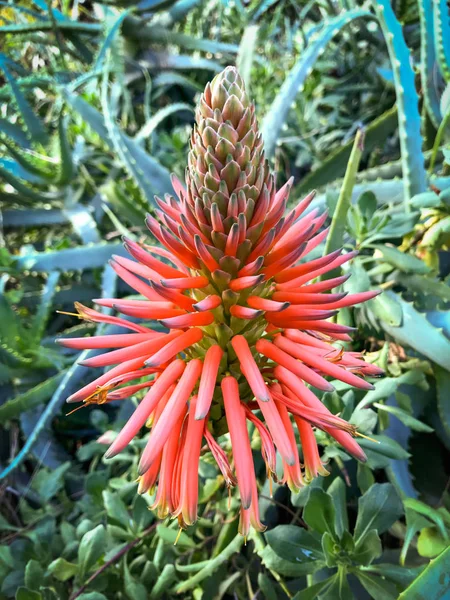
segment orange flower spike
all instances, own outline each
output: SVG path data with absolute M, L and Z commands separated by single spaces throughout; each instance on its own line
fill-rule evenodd
M 177 516 L 182 527 L 196 521 L 198 497 L 198 462 L 204 437 L 229 488 L 236 483 L 227 454 L 230 445 L 221 448 L 215 437 L 229 431 L 242 508 L 240 530 L 246 536 L 251 526 L 262 530 L 258 510 L 258 493 L 246 419 L 256 425 L 262 440 L 262 453 L 270 475 L 275 475 L 276 453 L 281 455 L 285 481 L 296 490 L 303 482 L 292 422 L 296 420 L 302 443 L 307 479 L 324 473 L 312 427 L 320 427 L 360 461 L 365 459 L 364 453 L 352 436 L 358 434 L 353 426 L 329 411 L 306 384 L 325 391 L 335 389 L 326 377 L 335 378 L 358 388 L 372 388 L 362 377 L 382 374 L 378 366 L 365 363 L 362 356 L 333 346 L 334 341 L 350 341 L 351 328 L 329 321 L 338 309 L 371 299 L 377 292 L 370 291 L 357 294 L 331 291 L 349 278 L 347 273 L 322 282 L 316 278 L 350 261 L 356 253 L 341 254 L 341 249 L 308 262 L 307 255 L 327 237 L 326 214 L 316 209 L 306 213 L 314 197 L 313 191 L 286 214 L 292 179 L 277 191 L 274 177 L 264 156 L 263 139 L 259 132 L 254 106 L 236 69 L 228 67 L 207 85 L 196 110 L 196 126 L 191 139 L 184 186 L 176 177 L 171 178 L 175 195 L 157 199 L 156 217 L 148 214 L 145 223 L 160 245 L 123 239 L 131 258 L 114 256 L 111 265 L 121 279 L 144 299 L 104 298 L 94 302 L 117 311 L 124 316 L 107 315 L 77 303 L 78 318 L 125 328 L 124 334 L 62 340 L 61 344 L 78 350 L 89 349 L 105 351 L 80 363 L 90 367 L 116 365 L 67 399 L 94 405 L 140 393 L 144 397 L 106 454 L 114 457 L 136 436 L 151 415 L 153 419 L 150 434 L 139 463 L 140 491 L 156 487 L 155 505 L 159 517 Z M 130 321 L 126 317 L 161 322 L 169 331 L 163 333 Z

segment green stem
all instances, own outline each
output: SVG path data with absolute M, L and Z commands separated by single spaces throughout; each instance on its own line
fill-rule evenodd
M 445 130 L 450 123 L 450 110 L 448 110 L 443 119 L 438 129 L 434 143 L 432 151 L 429 168 L 430 173 L 432 173 L 434 168 L 435 163 L 440 147 L 441 143 L 441 139 L 443 135 Z
M 244 541 L 244 537 L 242 535 L 238 534 L 222 552 L 214 558 L 209 561 L 209 564 L 202 569 L 192 577 L 186 581 L 182 582 L 175 587 L 175 593 L 180 594 L 196 587 L 198 583 L 199 583 L 212 574 L 217 568 L 228 560 L 234 554 L 239 551 Z
M 327 238 L 325 249 L 325 254 L 332 252 L 342 246 L 344 237 L 347 219 L 347 213 L 350 207 L 351 203 L 353 189 L 355 185 L 357 174 L 364 147 L 364 131 L 360 128 L 356 134 L 353 146 L 342 185 L 335 211 L 333 215 L 330 232 Z M 324 275 L 324 279 L 329 279 L 336 276 L 336 271 L 334 270 Z

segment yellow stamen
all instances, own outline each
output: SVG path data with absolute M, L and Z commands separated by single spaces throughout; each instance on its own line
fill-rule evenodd
M 182 527 L 180 527 L 176 538 L 174 542 L 174 546 L 176 545 L 179 540 L 180 537 L 183 530 Z
M 83 319 L 83 318 L 80 314 L 76 313 L 69 312 L 65 311 L 56 310 L 57 313 L 60 314 L 77 317 L 78 318 Z
M 273 482 L 271 473 L 269 473 L 269 495 L 271 499 L 273 496 Z
M 355 436 L 360 437 L 361 437 L 370 441 L 374 443 L 376 443 L 380 444 L 381 442 L 370 437 L 360 433 L 361 432 L 355 431 L 354 434 Z

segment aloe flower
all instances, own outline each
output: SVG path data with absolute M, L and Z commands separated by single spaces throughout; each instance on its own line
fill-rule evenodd
M 100 403 L 127 398 L 144 389 L 144 397 L 105 455 L 110 458 L 121 452 L 146 424 L 152 429 L 139 462 L 139 493 L 156 490 L 154 506 L 160 517 L 177 516 L 182 527 L 196 522 L 198 505 L 198 469 L 201 453 L 210 450 L 227 485 L 239 489 L 241 508 L 240 532 L 246 535 L 251 525 L 262 530 L 258 510 L 258 493 L 248 428 L 250 422 L 259 436 L 269 478 L 277 478 L 276 460 L 279 453 L 283 470 L 280 480 L 296 490 L 319 474 L 327 474 L 320 457 L 313 428 L 318 427 L 334 438 L 347 452 L 362 461 L 366 457 L 355 440 L 356 428 L 330 412 L 312 390 L 333 391 L 329 378 L 366 390 L 373 387 L 360 376 L 381 374 L 377 366 L 365 363 L 359 353 L 344 352 L 338 342 L 348 342 L 351 328 L 329 321 L 339 309 L 373 298 L 374 291 L 358 294 L 330 293 L 348 278 L 344 275 L 320 282 L 319 277 L 350 260 L 355 254 L 335 252 L 305 263 L 304 258 L 327 237 L 326 216 L 316 209 L 305 214 L 314 192 L 286 213 L 292 179 L 277 191 L 266 159 L 253 105 L 249 100 L 237 70 L 229 67 L 207 85 L 196 110 L 196 125 L 192 133 L 185 187 L 175 176 L 172 183 L 177 197 L 157 198 L 157 219 L 149 214 L 146 223 L 158 246 L 125 239 L 124 243 L 132 259 L 115 256 L 111 263 L 116 273 L 144 299 L 101 299 L 94 302 L 143 321 L 141 325 L 76 304 L 79 316 L 91 322 L 104 322 L 122 326 L 128 333 L 60 340 L 64 347 L 111 350 L 82 362 L 86 367 L 113 367 L 71 396 L 69 402 Z M 217 440 L 229 432 L 231 453 Z M 168 331 L 164 333 L 152 329 L 151 321 L 159 321 Z M 296 429 L 301 443 L 304 471 L 297 450 Z

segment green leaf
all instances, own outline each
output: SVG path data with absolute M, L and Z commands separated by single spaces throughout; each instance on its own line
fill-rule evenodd
M 78 571 L 78 565 L 70 562 L 61 557 L 55 560 L 48 565 L 48 570 L 57 580 L 62 582 L 66 581 L 70 579 L 76 575 Z
M 357 409 L 361 409 L 373 403 L 382 399 L 387 398 L 396 392 L 399 386 L 403 384 L 414 385 L 418 383 L 422 380 L 424 380 L 424 374 L 421 370 L 416 369 L 407 371 L 398 377 L 386 377 L 383 379 L 375 382 L 375 389 L 367 392 L 362 401 L 358 404 Z
M 437 403 L 438 410 L 440 419 L 448 435 L 450 435 L 450 403 L 448 394 L 450 389 L 450 372 L 436 365 L 433 368 L 436 381 Z
M 36 475 L 33 481 L 33 486 L 44 501 L 48 501 L 58 493 L 64 487 L 64 476 L 71 466 L 71 462 L 66 462 L 61 465 L 52 471 L 42 470 Z
M 166 564 L 151 591 L 149 596 L 149 600 L 159 600 L 164 594 L 171 586 L 176 579 L 176 571 L 174 565 L 170 564 Z M 130 600 L 134 600 L 134 598 L 130 598 Z
M 310 563 L 322 558 L 322 550 L 320 542 L 309 532 L 302 528 L 292 525 L 279 525 L 273 529 L 266 532 L 265 535 L 267 542 L 277 555 L 285 560 L 296 563 L 298 565 Z
M 405 509 L 406 508 L 410 509 L 426 517 L 436 524 L 442 535 L 445 539 L 448 539 L 448 535 L 444 521 L 444 515 L 439 511 L 419 500 L 412 498 L 408 498 L 404 500 Z M 441 510 L 445 510 L 443 507 Z
M 403 513 L 403 507 L 400 499 L 393 485 L 389 483 L 380 484 L 376 483 L 358 500 L 358 513 L 354 535 L 356 546 L 371 529 L 375 529 L 380 534 L 387 530 Z
M 349 586 L 345 569 L 340 568 L 337 573 L 332 579 L 331 585 L 327 588 L 325 592 L 320 595 L 321 600 L 350 600 L 353 596 L 353 595 Z
M 330 568 L 336 567 L 339 563 L 339 557 L 340 547 L 333 539 L 331 535 L 327 532 L 325 532 L 322 537 L 321 541 L 323 553 L 325 558 L 326 566 Z
M 368 302 L 368 308 L 372 311 L 379 321 L 388 323 L 391 326 L 397 327 L 401 325 L 403 317 L 402 306 L 396 299 L 391 296 L 385 294 L 381 294 Z
M 394 584 L 380 577 L 377 577 L 366 572 L 361 571 L 357 571 L 356 574 L 362 585 L 374 600 L 396 600 L 398 597 L 398 593 Z
M 406 531 L 403 542 L 400 558 L 400 564 L 404 565 L 409 547 L 416 533 L 422 529 L 431 525 L 430 521 L 412 509 L 405 506 Z
M 128 511 L 126 506 L 123 501 L 116 492 L 110 492 L 106 490 L 103 493 L 103 499 L 105 506 L 106 511 L 109 518 L 121 524 L 124 528 L 128 528 L 131 524 L 131 518 Z
M 38 591 L 40 587 L 44 582 L 44 571 L 43 569 L 37 560 L 32 559 L 28 561 L 25 570 L 25 587 L 26 587 L 32 590 Z
M 349 528 L 347 512 L 346 491 L 346 487 L 344 482 L 340 477 L 336 477 L 326 492 L 331 496 L 335 512 L 335 531 L 340 539 L 344 532 Z
M 430 597 L 430 591 L 433 595 L 433 600 L 445 600 L 450 592 L 450 571 L 449 567 L 450 561 L 450 546 L 435 559 L 430 561 L 429 565 L 425 569 L 406 590 L 399 595 L 399 600 L 409 600 Z
M 148 600 L 147 592 L 145 587 L 142 583 L 137 581 L 130 573 L 128 565 L 126 561 L 124 561 L 124 590 L 129 600 Z M 174 565 L 170 565 L 174 571 L 175 570 L 173 566 Z
M 427 558 L 434 558 L 442 552 L 448 547 L 448 541 L 444 538 L 442 536 L 436 527 L 425 527 L 419 534 L 417 542 L 417 550 L 420 555 Z
M 368 451 L 385 456 L 392 459 L 397 460 L 406 459 L 410 457 L 410 455 L 399 443 L 387 436 L 383 435 L 376 435 L 372 434 L 371 437 L 376 443 L 370 440 L 362 438 L 358 441 L 359 445 Z
M 412 273 L 425 274 L 430 272 L 430 268 L 421 260 L 414 255 L 402 252 L 393 246 L 381 245 L 373 245 L 372 247 L 381 252 L 385 261 L 402 271 L 406 273 Z
M 393 415 L 401 421 L 407 426 L 414 430 L 429 433 L 434 432 L 433 428 L 432 428 L 413 417 L 409 413 L 402 409 L 398 407 L 379 403 L 374 403 L 374 406 L 378 409 Z
M 403 588 L 410 584 L 420 573 L 423 569 L 423 566 L 413 568 L 411 567 L 404 567 L 397 565 L 386 563 L 381 563 L 359 570 L 366 572 L 374 573 L 388 579 L 397 585 Z
M 292 600 L 315 600 L 320 596 L 320 592 L 333 582 L 334 576 L 332 577 L 311 585 L 295 594 Z
M 352 557 L 354 561 L 362 565 L 368 566 L 377 558 L 381 556 L 382 552 L 382 547 L 380 538 L 376 530 L 372 529 L 367 532 L 358 542 L 355 547 Z
M 323 568 L 325 564 L 323 560 L 310 560 L 299 563 L 292 562 L 281 557 L 272 549 L 270 545 L 268 545 L 258 553 L 264 565 L 270 570 L 274 571 L 280 575 L 288 577 L 298 577 L 313 573 Z
M 42 595 L 38 592 L 25 587 L 19 587 L 16 593 L 15 598 L 17 600 L 42 600 Z
M 306 523 L 316 532 L 321 533 L 328 532 L 336 541 L 337 537 L 334 526 L 335 520 L 335 510 L 333 505 L 333 501 L 331 496 L 322 490 L 318 489 L 313 489 L 311 492 L 303 513 L 303 517 Z
M 108 598 L 102 594 L 98 592 L 95 591 L 93 592 L 84 593 L 79 596 L 77 600 L 108 600 Z
M 179 532 L 164 525 L 158 525 L 156 529 L 158 535 L 160 539 L 169 544 L 174 545 L 177 538 Z M 179 536 L 176 546 L 184 547 L 182 546 L 194 548 L 196 545 L 193 539 L 186 533 L 183 530 Z
M 258 575 L 258 585 L 263 596 L 267 600 L 278 600 L 277 592 L 274 585 L 269 577 L 265 573 L 261 572 Z
M 94 567 L 96 563 L 106 550 L 106 532 L 103 525 L 99 525 L 92 530 L 85 533 L 81 540 L 78 552 L 78 557 L 80 573 L 80 578 L 82 578 L 87 571 Z

